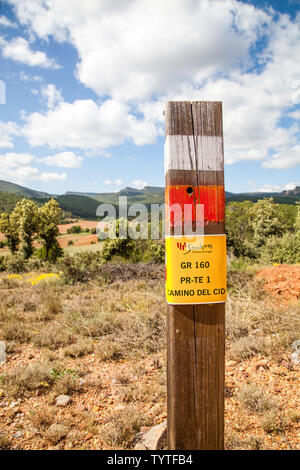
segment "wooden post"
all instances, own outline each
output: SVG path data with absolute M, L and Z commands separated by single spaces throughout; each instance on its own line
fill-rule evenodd
M 225 302 L 211 303 L 180 305 L 167 305 L 168 339 L 168 448 L 185 450 L 224 449 L 224 368 L 225 346 Z M 222 102 L 168 102 L 166 108 L 166 133 L 165 156 L 166 186 L 166 204 L 182 203 L 187 202 L 187 193 L 193 205 L 204 204 L 204 234 L 225 234 L 225 208 L 222 109 Z M 176 219 L 167 216 L 166 224 L 172 236 L 176 227 Z M 194 212 L 193 213 L 193 227 L 195 227 Z M 169 276 L 167 259 L 167 276 Z

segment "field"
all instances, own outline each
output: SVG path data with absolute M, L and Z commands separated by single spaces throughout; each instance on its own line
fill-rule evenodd
M 86 232 L 83 231 L 88 228 L 90 230 L 96 228 L 99 222 L 95 221 L 86 220 L 80 219 L 73 219 L 75 220 L 68 224 L 62 224 L 58 226 L 60 234 L 58 238 L 59 245 L 68 253 L 72 254 L 77 252 L 86 250 L 91 251 L 96 251 L 101 249 L 101 243 L 98 243 L 97 235 Z M 82 228 L 83 232 L 76 234 L 67 234 L 67 230 L 73 226 L 78 225 Z M 6 246 L 0 249 L 0 255 L 8 255 L 9 251 Z M 5 237 L 1 232 L 0 235 L 0 241 L 4 241 Z M 40 246 L 38 242 L 34 242 L 34 245 L 37 249 Z M 71 241 L 72 243 L 71 245 L 67 244 Z
M 83 283 L 66 283 L 64 272 L 53 276 L 41 276 L 41 272 L 16 275 L 1 273 L 0 337 L 7 345 L 7 362 L 0 365 L 0 447 L 15 449 L 129 449 L 135 447 L 135 438 L 138 433 L 166 420 L 166 334 L 163 265 L 117 265 L 109 264 L 103 272 Z M 229 271 L 229 298 L 227 303 L 226 356 L 226 449 L 300 449 L 299 376 L 300 366 L 291 360 L 294 341 L 300 339 L 299 303 L 292 297 L 287 299 L 277 295 L 275 269 L 280 279 L 282 266 L 267 268 L 262 280 L 254 268 Z M 62 394 L 70 396 L 65 406 L 59 406 L 56 398 Z M 269 276 L 268 291 L 264 286 Z M 293 267 L 298 275 L 300 267 Z

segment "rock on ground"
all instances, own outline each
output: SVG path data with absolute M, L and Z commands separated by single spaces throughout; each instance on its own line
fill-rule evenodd
M 158 450 L 163 449 L 166 444 L 167 432 L 167 421 L 166 421 L 153 427 L 147 432 L 139 433 L 136 437 L 136 444 L 134 448 L 136 450 Z
M 0 364 L 6 362 L 6 343 L 4 341 L 0 341 Z
M 56 398 L 56 406 L 58 406 L 63 407 L 68 405 L 71 401 L 71 397 L 68 395 L 61 395 Z

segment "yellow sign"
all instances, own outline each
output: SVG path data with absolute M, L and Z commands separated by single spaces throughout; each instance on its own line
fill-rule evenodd
M 226 235 L 204 235 L 191 237 L 183 236 L 184 237 L 170 236 L 166 237 L 166 299 L 169 304 L 197 304 L 218 303 L 226 301 Z

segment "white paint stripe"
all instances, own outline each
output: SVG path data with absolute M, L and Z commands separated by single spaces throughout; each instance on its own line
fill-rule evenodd
M 167 135 L 165 142 L 165 172 L 172 170 L 193 170 L 216 171 L 224 171 L 223 139 L 221 136 L 203 136 L 181 135 Z

